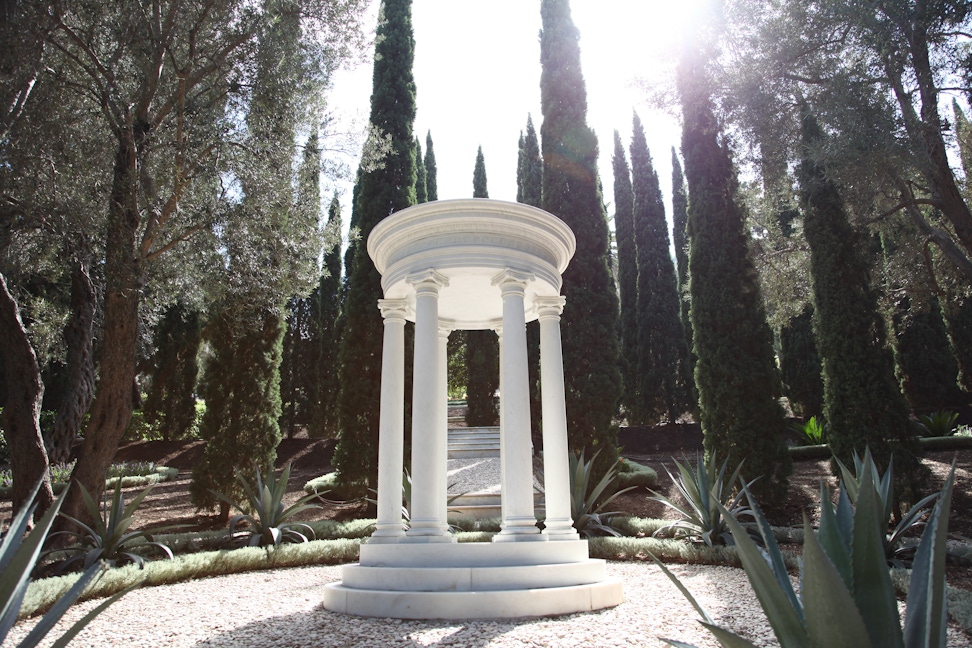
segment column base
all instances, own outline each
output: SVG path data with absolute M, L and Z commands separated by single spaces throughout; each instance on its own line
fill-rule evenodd
M 558 520 L 545 520 L 545 528 L 542 533 L 547 536 L 552 540 L 579 540 L 579 535 L 573 525 L 572 520 L 568 519 L 562 519 Z
M 501 526 L 502 530 L 492 538 L 492 542 L 513 542 L 528 541 L 526 542 L 546 541 L 548 538 L 542 535 L 536 525 L 536 520 L 531 518 L 525 518 L 521 519 L 513 519 L 504 521 Z
M 397 544 L 403 542 L 405 538 L 404 532 L 400 535 L 378 535 L 374 534 L 366 539 L 364 542 L 368 544 Z

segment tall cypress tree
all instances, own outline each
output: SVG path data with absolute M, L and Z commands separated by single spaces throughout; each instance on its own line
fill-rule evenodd
M 634 199 L 633 220 L 636 241 L 638 278 L 637 283 L 638 336 L 637 373 L 640 383 L 633 413 L 639 423 L 653 424 L 659 416 L 667 416 L 668 422 L 675 423 L 686 408 L 686 400 L 679 376 L 679 370 L 687 356 L 679 314 L 679 303 L 675 270 L 670 254 L 670 242 L 658 175 L 654 169 L 641 122 L 636 113 L 633 118 L 633 131 L 631 148 L 632 186 Z
M 884 468 L 894 456 L 894 474 L 899 487 L 897 493 L 912 502 L 922 486 L 926 469 L 920 463 L 917 436 L 909 420 L 909 409 L 895 378 L 892 354 L 886 343 L 885 328 L 870 281 L 867 263 L 859 252 L 860 238 L 849 222 L 838 189 L 808 152 L 822 143 L 824 136 L 806 105 L 801 126 L 805 154 L 798 170 L 801 203 L 804 210 L 804 232 L 810 248 L 814 307 L 814 323 L 824 382 L 824 414 L 830 427 L 828 443 L 835 457 L 850 466 L 853 451 L 862 454 L 869 448 L 876 461 Z
M 615 234 L 617 242 L 619 293 L 620 300 L 622 372 L 624 383 L 622 402 L 631 423 L 635 423 L 632 414 L 637 411 L 640 398 L 640 383 L 638 371 L 638 261 L 633 208 L 633 193 L 629 166 L 619 132 L 614 130 L 613 174 L 614 178 Z
M 198 312 L 185 304 L 181 299 L 169 307 L 157 325 L 154 340 L 157 350 L 152 363 L 153 367 L 151 387 L 143 408 L 147 420 L 158 425 L 162 439 L 167 441 L 185 438 L 195 423 L 195 393 L 199 367 L 197 358 L 201 342 L 201 324 Z
M 563 275 L 563 293 L 567 299 L 561 322 L 565 372 L 566 404 L 569 443 L 572 448 L 601 449 L 601 461 L 610 463 L 616 456 L 617 430 L 613 422 L 622 388 L 619 366 L 618 297 L 610 267 L 609 229 L 597 177 L 597 138 L 586 122 L 587 103 L 585 86 L 580 65 L 579 33 L 571 18 L 568 0 L 541 0 L 541 102 L 543 117 L 541 144 L 543 165 L 542 192 L 543 209 L 562 219 L 573 231 L 577 242 L 575 255 Z
M 288 230 L 307 225 L 294 208 L 292 163 L 297 120 L 299 79 L 302 69 L 300 10 L 295 2 L 267 0 L 266 7 L 273 17 L 260 35 L 253 92 L 247 116 L 250 156 L 239 170 L 244 197 L 239 209 L 247 212 L 252 229 L 235 232 L 227 242 L 229 286 L 250 286 L 243 295 L 234 295 L 243 305 L 226 308 L 217 316 L 210 340 L 214 354 L 208 375 L 207 407 L 199 431 L 207 442 L 202 461 L 194 467 L 189 491 L 194 505 L 208 509 L 219 503 L 221 520 L 228 519 L 229 507 L 212 496 L 213 491 L 241 500 L 243 493 L 235 479 L 235 470 L 248 471 L 255 463 L 261 471 L 273 468 L 280 437 L 279 418 L 281 413 L 280 370 L 285 322 L 281 287 L 299 262 L 288 248 Z M 254 268 L 259 268 L 263 286 L 252 280 Z
M 437 170 L 432 138 L 429 130 L 426 139 L 426 149 L 424 161 L 424 165 L 426 176 L 426 185 L 427 201 L 433 201 L 438 200 L 437 187 Z
M 938 409 L 962 405 L 967 399 L 958 386 L 958 366 L 948 338 L 938 298 L 932 295 L 924 303 L 905 294 L 895 305 L 892 315 L 894 335 L 894 348 L 897 372 L 904 396 L 912 408 L 925 409 Z
M 498 340 L 496 334 L 490 330 L 467 330 L 466 335 L 467 411 L 466 424 L 472 427 L 497 425 L 498 412 L 495 394 L 499 384 L 499 357 Z M 473 177 L 473 198 L 488 198 L 487 181 L 484 158 L 481 147 L 478 148 Z
M 541 208 L 542 179 L 543 165 L 537 135 L 529 112 L 525 132 L 521 133 L 518 151 L 517 176 L 517 202 Z M 531 432 L 535 448 L 542 448 L 542 431 L 541 427 L 542 407 L 540 396 L 540 333 L 538 321 L 527 322 L 527 345 L 528 375 L 531 409 Z
M 685 341 L 684 356 L 680 361 L 679 376 L 682 382 L 687 405 L 690 411 L 697 417 L 698 413 L 698 397 L 694 376 L 696 361 L 690 316 L 690 303 L 688 262 L 689 248 L 687 229 L 687 217 L 688 199 L 682 167 L 675 148 L 672 146 L 672 196 L 673 218 L 673 238 L 676 261 L 677 287 L 680 306 L 680 317 Z
M 344 483 L 367 482 L 374 487 L 377 476 L 378 398 L 380 388 L 382 321 L 377 312 L 377 302 L 382 296 L 380 275 L 366 251 L 367 239 L 374 227 L 388 215 L 415 204 L 415 166 L 412 127 L 416 110 L 413 73 L 414 45 L 411 17 L 411 0 L 384 0 L 376 37 L 370 123 L 391 138 L 391 148 L 381 168 L 359 173 L 356 202 L 353 214 L 360 236 L 356 243 L 349 275 L 340 357 L 341 393 L 339 403 L 340 439 L 335 450 L 334 463 L 340 478 Z
M 677 82 L 683 116 L 682 150 L 690 198 L 687 225 L 690 244 L 689 263 L 692 325 L 697 359 L 695 375 L 706 454 L 728 460 L 733 468 L 744 461 L 743 474 L 749 479 L 760 478 L 753 487 L 762 498 L 774 503 L 783 501 L 792 464 L 782 438 L 787 425 L 779 399 L 781 388 L 773 351 L 773 336 L 767 323 L 756 272 L 748 254 L 748 240 L 736 173 L 727 145 L 720 141 L 705 57 L 700 50 L 703 33 L 696 42 L 686 43 L 677 70 Z
M 779 359 L 784 391 L 794 410 L 805 417 L 823 415 L 823 385 L 821 377 L 821 365 L 813 329 L 813 306 L 808 304 L 800 314 L 792 318 L 780 329 L 780 350 Z
M 341 289 L 341 251 L 338 243 L 327 250 L 323 258 L 323 269 L 318 285 L 312 297 L 312 319 L 314 323 L 315 343 L 313 354 L 315 365 L 313 388 L 313 415 L 308 434 L 313 437 L 332 437 L 337 431 L 337 408 L 339 389 L 338 343 L 341 337 L 340 324 Z M 328 208 L 328 230 L 341 232 L 341 207 L 336 191 Z
M 423 158 L 421 145 L 419 139 L 415 137 L 416 185 L 416 203 L 420 204 L 428 201 L 427 186 L 427 177 L 426 170 Z

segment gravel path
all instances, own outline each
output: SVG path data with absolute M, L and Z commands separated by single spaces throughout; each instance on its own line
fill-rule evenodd
M 608 574 L 623 579 L 626 599 L 619 607 L 598 612 L 547 618 L 466 622 L 444 621 L 408 621 L 353 617 L 324 610 L 320 604 L 324 584 L 340 579 L 340 567 L 311 567 L 227 576 L 134 591 L 109 608 L 72 642 L 71 647 L 214 647 L 255 648 L 429 646 L 485 646 L 496 647 L 663 646 L 660 636 L 674 638 L 701 646 L 718 646 L 698 623 L 694 610 L 656 566 L 642 563 L 608 563 Z M 726 567 L 673 565 L 671 569 L 696 596 L 715 620 L 764 647 L 776 644 L 760 610 L 740 603 L 754 600 L 743 571 Z M 70 609 L 60 628 L 66 627 L 99 603 L 90 601 Z M 12 646 L 30 630 L 31 621 L 16 626 L 5 644 Z M 971 646 L 963 634 L 953 631 L 948 644 L 957 648 Z

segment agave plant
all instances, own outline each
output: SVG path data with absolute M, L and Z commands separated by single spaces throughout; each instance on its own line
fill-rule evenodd
M 700 455 L 694 470 L 686 459 L 685 464 L 673 459 L 680 476 L 674 476 L 666 467 L 666 471 L 685 503 L 675 501 L 652 490 L 653 499 L 676 511 L 681 517 L 673 523 L 656 530 L 655 536 L 673 535 L 711 546 L 720 545 L 732 545 L 734 541 L 726 520 L 727 515 L 737 520 L 745 516 L 752 517 L 752 511 L 742 504 L 743 490 L 732 496 L 732 489 L 740 479 L 741 463 L 726 480 L 727 460 L 723 461 L 717 471 L 714 454 L 707 463 Z
M 213 492 L 214 495 L 241 513 L 232 517 L 229 523 L 230 536 L 248 546 L 275 546 L 287 542 L 306 542 L 314 538 L 314 531 L 309 525 L 289 520 L 301 512 L 320 507 L 309 502 L 317 498 L 317 494 L 306 495 L 289 507 L 284 507 L 283 500 L 291 472 L 292 466 L 288 463 L 283 469 L 279 477 L 271 467 L 265 476 L 261 474 L 258 467 L 254 465 L 255 479 L 255 487 L 238 472 L 236 476 L 247 497 L 247 504 L 243 505 L 219 493 Z M 245 522 L 248 527 L 243 531 L 242 538 L 238 537 L 237 526 Z
M 151 533 L 181 528 L 186 525 L 171 525 L 147 531 L 129 531 L 135 512 L 143 500 L 151 491 L 153 486 L 144 489 L 126 506 L 122 492 L 121 482 L 117 481 L 110 504 L 106 501 L 104 507 L 99 507 L 87 490 L 80 485 L 83 501 L 90 518 L 94 520 L 92 526 L 65 514 L 61 514 L 77 525 L 80 531 L 63 531 L 52 534 L 52 538 L 63 535 L 72 538 L 75 545 L 62 550 L 53 550 L 45 553 L 65 552 L 69 555 L 56 566 L 56 573 L 61 573 L 79 564 L 84 570 L 101 561 L 112 567 L 131 562 L 143 568 L 146 558 L 132 550 L 135 545 L 156 547 L 172 560 L 173 554 L 165 544 L 153 541 Z
M 959 417 L 958 413 L 947 410 L 940 410 L 928 415 L 923 415 L 919 416 L 917 425 L 922 432 L 922 436 L 931 437 L 951 436 L 956 433 L 958 427 L 957 423 Z
M 8 633 L 15 623 L 28 586 L 31 580 L 30 575 L 39 557 L 43 545 L 66 494 L 66 490 L 54 501 L 30 533 L 24 535 L 37 507 L 35 500 L 40 487 L 39 481 L 27 499 L 29 505 L 25 504 L 13 519 L 0 545 L 0 644 L 4 643 Z M 23 648 L 37 646 L 91 582 L 100 577 L 106 567 L 100 562 L 90 566 L 75 583 L 40 620 L 31 631 L 18 645 Z M 112 604 L 137 586 L 136 584 L 110 597 L 76 623 L 51 645 L 56 648 L 64 646 L 94 618 Z
M 945 551 L 950 502 L 955 470 L 954 465 L 932 511 L 918 545 L 911 576 L 903 628 L 882 545 L 884 534 L 881 496 L 870 469 L 862 473 L 855 506 L 843 484 L 835 507 L 825 486 L 821 485 L 821 511 L 819 531 L 815 534 L 808 521 L 804 523 L 805 537 L 799 596 L 793 588 L 771 528 L 746 487 L 745 490 L 766 548 L 763 552 L 736 520 L 726 518 L 735 538 L 739 556 L 754 591 L 781 647 L 876 648 L 892 647 L 911 648 L 926 647 L 945 648 L 947 623 L 945 568 Z M 671 572 L 655 559 L 703 618 L 703 624 L 725 648 L 750 647 L 754 644 L 724 628 L 719 627 Z M 667 640 L 672 646 L 687 647 L 685 643 Z
M 849 470 L 842 462 L 836 460 L 840 470 L 843 487 L 852 504 L 856 504 L 863 480 L 866 474 L 875 487 L 883 515 L 884 529 L 891 529 L 885 536 L 884 545 L 885 555 L 889 564 L 896 567 L 905 567 L 914 555 L 917 545 L 903 542 L 909 533 L 924 525 L 925 521 L 940 493 L 934 493 L 915 503 L 892 529 L 894 500 L 893 485 L 893 459 L 889 464 L 887 472 L 881 475 L 867 448 L 863 459 L 855 452 L 853 456 L 854 471 Z
M 590 537 L 608 535 L 617 537 L 621 535 L 610 523 L 610 518 L 620 513 L 616 511 L 606 511 L 607 506 L 618 496 L 635 488 L 634 486 L 614 491 L 617 472 L 618 459 L 612 464 L 597 483 L 593 485 L 594 465 L 600 449 L 589 461 L 585 461 L 584 452 L 569 455 L 569 465 L 571 508 L 574 527 L 582 537 Z

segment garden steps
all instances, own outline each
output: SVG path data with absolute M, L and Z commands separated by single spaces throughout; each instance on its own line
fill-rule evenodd
M 500 429 L 497 425 L 489 427 L 461 428 L 449 428 L 448 433 L 448 459 L 496 457 L 500 457 Z

